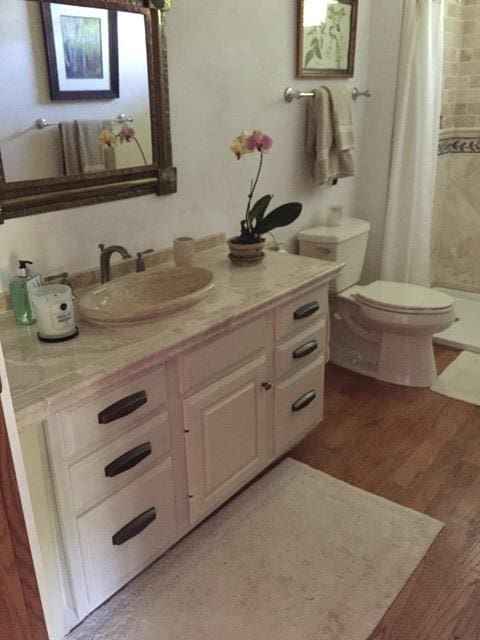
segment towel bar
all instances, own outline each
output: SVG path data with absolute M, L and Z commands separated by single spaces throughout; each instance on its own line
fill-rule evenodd
M 295 99 L 299 99 L 305 97 L 311 97 L 314 95 L 313 92 L 301 92 L 300 90 L 296 90 L 291 87 L 287 87 L 284 92 L 284 98 L 286 102 L 290 103 Z M 362 96 L 369 98 L 372 94 L 370 90 L 360 91 L 356 86 L 352 90 L 352 99 L 355 100 L 359 97 Z
M 40 118 L 35 121 L 35 126 L 39 129 L 43 129 L 52 126 L 58 126 L 59 123 L 52 123 L 48 122 L 45 118 Z M 129 122 L 133 122 L 135 119 L 124 114 L 119 114 L 116 119 L 112 120 L 114 122 L 123 124 Z

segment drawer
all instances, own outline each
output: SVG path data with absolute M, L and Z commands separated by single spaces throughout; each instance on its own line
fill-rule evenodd
M 166 379 L 165 368 L 162 367 L 154 371 L 85 404 L 72 412 L 62 414 L 63 434 L 65 453 L 66 457 L 72 457 L 78 454 L 85 453 L 107 442 L 111 441 L 148 416 L 158 411 L 166 404 Z
M 171 457 L 167 459 L 146 473 L 80 518 L 78 520 L 78 531 L 89 603 L 93 609 L 115 592 L 143 568 L 157 557 L 174 541 L 176 532 L 174 485 L 172 462 Z
M 317 322 L 328 313 L 328 285 L 324 285 L 294 298 L 290 301 L 283 304 L 275 310 L 275 339 L 279 340 L 295 332 L 301 331 L 305 328 Z
M 75 513 L 79 513 L 106 497 L 126 484 L 170 451 L 170 429 L 168 413 L 164 413 L 149 420 L 105 447 L 75 463 L 69 469 L 70 483 Z
M 184 394 L 195 388 L 203 387 L 221 377 L 236 365 L 251 359 L 265 348 L 267 332 L 266 318 L 263 316 L 251 322 L 208 342 L 201 346 L 181 355 L 179 359 L 180 382 L 181 390 Z
M 275 374 L 276 379 L 280 379 L 286 375 L 294 373 L 315 360 L 324 353 L 325 349 L 326 333 L 326 321 L 324 317 L 319 323 L 291 338 L 277 345 L 274 350 Z
M 324 357 L 318 359 L 297 373 L 275 386 L 274 432 L 275 440 L 275 452 L 279 453 L 295 442 L 299 437 L 322 420 L 323 410 Z

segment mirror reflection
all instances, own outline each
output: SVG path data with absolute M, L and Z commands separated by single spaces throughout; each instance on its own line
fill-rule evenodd
M 8 27 L 1 28 L 0 49 L 0 85 L 3 89 L 0 105 L 0 146 L 6 182 L 98 173 L 152 164 L 152 142 L 146 32 L 144 15 L 116 10 L 115 31 L 111 29 L 112 21 L 107 10 L 94 10 L 83 7 L 25 0 L 8 4 Z M 102 97 L 96 91 L 102 73 L 114 79 L 113 66 L 118 52 L 118 97 Z M 73 94 L 55 95 L 55 72 L 67 87 L 73 82 Z M 55 6 L 54 24 L 45 24 L 45 12 Z M 75 57 L 75 69 L 70 68 Z M 112 38 L 107 44 L 106 35 Z

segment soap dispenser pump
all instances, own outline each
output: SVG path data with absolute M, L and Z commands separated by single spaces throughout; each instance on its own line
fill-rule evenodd
M 30 298 L 30 293 L 35 289 L 41 286 L 40 276 L 30 271 L 29 265 L 34 264 L 30 261 L 26 260 L 19 260 L 19 265 L 17 269 L 17 276 L 10 282 L 9 287 L 12 307 L 16 323 L 20 325 L 30 325 L 35 324 L 36 320 Z

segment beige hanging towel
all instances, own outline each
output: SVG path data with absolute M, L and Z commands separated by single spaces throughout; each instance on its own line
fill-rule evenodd
M 351 97 L 346 89 L 339 89 L 331 90 L 324 87 L 313 90 L 313 98 L 307 102 L 306 149 L 311 164 L 313 177 L 316 185 L 331 185 L 339 178 L 354 176 L 354 161 L 353 157 L 354 137 L 351 115 Z
M 330 95 L 330 100 L 333 132 L 334 136 L 333 146 L 333 150 L 338 156 L 338 178 L 353 176 L 355 175 L 355 169 L 353 151 L 355 147 L 355 138 L 352 117 L 352 98 L 350 90 L 343 86 L 326 88 Z

